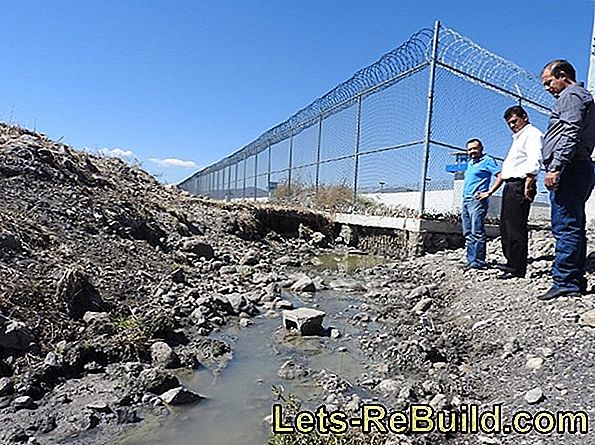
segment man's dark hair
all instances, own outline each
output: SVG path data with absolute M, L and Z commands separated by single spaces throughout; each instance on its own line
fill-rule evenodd
M 504 119 L 507 120 L 511 118 L 512 116 L 516 116 L 522 118 L 528 118 L 528 115 L 526 111 L 523 107 L 519 105 L 514 105 L 516 106 L 509 107 L 504 113 Z
M 476 138 L 472 138 L 466 142 L 465 147 L 466 147 L 471 143 L 475 142 L 479 143 L 480 148 L 483 150 L 483 144 L 480 139 Z
M 552 74 L 556 79 L 560 78 L 561 74 L 565 73 L 566 75 L 571 81 L 576 82 L 576 71 L 570 62 L 562 59 L 558 59 L 550 61 L 543 69 L 542 73 L 546 70 L 550 70 Z

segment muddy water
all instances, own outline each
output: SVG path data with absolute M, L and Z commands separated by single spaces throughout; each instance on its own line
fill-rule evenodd
M 354 337 L 362 333 L 361 328 L 346 322 L 358 311 L 358 301 L 353 297 L 339 292 L 325 291 L 316 294 L 316 302 L 300 300 L 292 295 L 284 295 L 297 306 L 317 307 L 327 313 L 324 325 L 337 327 L 342 334 L 341 338 L 316 337 L 304 338 L 287 335 L 282 328 L 282 318 L 269 319 L 262 316 L 253 319 L 255 324 L 243 330 L 233 325 L 215 336 L 231 344 L 234 355 L 228 366 L 219 371 L 203 369 L 193 373 L 179 375 L 180 379 L 189 387 L 208 398 L 195 406 L 172 409 L 172 415 L 160 419 L 145 421 L 142 426 L 118 441 L 119 445 L 138 445 L 167 444 L 172 445 L 215 444 L 219 445 L 266 444 L 269 428 L 264 419 L 270 412 L 274 398 L 271 385 L 280 385 L 306 402 L 310 399 L 324 400 L 325 396 L 308 378 L 298 381 L 281 380 L 277 375 L 277 371 L 286 360 L 291 359 L 314 370 L 324 369 L 337 373 L 351 382 L 364 371 L 362 364 L 366 361 L 355 348 Z M 367 326 L 373 331 L 374 326 Z

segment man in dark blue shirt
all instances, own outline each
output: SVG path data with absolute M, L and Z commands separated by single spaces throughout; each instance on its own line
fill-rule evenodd
M 478 139 L 470 139 L 466 145 L 467 151 L 470 158 L 465 172 L 463 188 L 463 196 L 462 215 L 463 231 L 466 241 L 467 263 L 469 268 L 482 269 L 487 268 L 486 257 L 486 242 L 485 223 L 488 207 L 488 197 L 494 193 L 497 187 L 488 190 L 493 176 L 499 176 L 500 168 L 493 157 L 483 154 L 483 143 Z M 497 182 L 499 187 L 501 182 Z
M 587 291 L 587 282 L 584 269 L 586 258 L 586 226 L 585 204 L 593 189 L 595 178 L 591 156 L 595 142 L 595 110 L 592 96 L 584 87 L 576 82 L 576 73 L 574 67 L 566 60 L 554 60 L 546 65 L 542 72 L 542 82 L 546 90 L 558 98 L 550 118 L 543 146 L 543 159 L 546 170 L 545 185 L 550 191 L 552 233 L 556 241 L 555 258 L 552 270 L 553 286 L 544 294 L 539 296 L 539 300 L 550 300 L 564 295 L 577 296 Z

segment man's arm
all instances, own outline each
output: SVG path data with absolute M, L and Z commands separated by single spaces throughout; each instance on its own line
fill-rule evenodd
M 552 161 L 548 167 L 548 172 L 561 172 L 565 166 L 571 161 L 576 151 L 579 140 L 579 134 L 583 125 L 583 118 L 585 106 L 583 99 L 575 92 L 570 92 L 560 97 L 558 105 L 558 109 L 560 113 L 558 125 L 561 125 L 559 129 L 560 137 L 555 147 Z
M 486 192 L 478 192 L 476 196 L 477 199 L 481 201 L 493 195 L 500 187 L 504 181 L 503 180 L 501 176 L 501 173 L 498 173 L 495 180 L 493 185 L 492 185 L 491 189 Z

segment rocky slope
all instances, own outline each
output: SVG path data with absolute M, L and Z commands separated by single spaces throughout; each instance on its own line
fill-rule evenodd
M 57 443 L 69 436 L 75 437 L 68 443 L 99 443 L 128 424 L 140 421 L 146 407 L 163 410 L 163 392 L 182 386 L 168 369 L 182 367 L 193 368 L 230 352 L 227 345 L 208 340 L 207 334 L 225 323 L 228 316 L 250 317 L 266 304 L 270 310 L 280 298 L 279 275 L 288 264 L 299 264 L 299 257 L 308 255 L 326 237 L 315 230 L 325 230 L 326 220 L 319 215 L 238 205 L 228 206 L 193 197 L 173 187 L 164 187 L 148 174 L 117 159 L 94 156 L 51 141 L 38 133 L 0 124 L 0 360 L 0 443 Z M 318 233 L 318 238 L 308 242 L 310 234 Z M 302 238 L 297 238 L 300 219 Z

